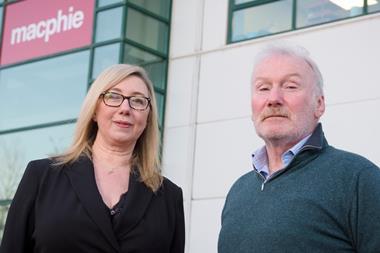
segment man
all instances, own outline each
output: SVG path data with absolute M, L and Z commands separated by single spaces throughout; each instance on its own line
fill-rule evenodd
M 363 157 L 334 148 L 327 143 L 319 120 L 325 109 L 322 77 L 317 66 L 304 49 L 299 47 L 273 46 L 261 52 L 256 62 L 252 77 L 252 117 L 257 134 L 264 140 L 265 146 L 253 154 L 253 171 L 247 173 L 235 182 L 227 196 L 222 215 L 222 226 L 219 237 L 218 248 L 219 253 L 257 252 L 261 253 L 270 252 L 314 252 L 380 252 L 380 171 L 378 167 Z

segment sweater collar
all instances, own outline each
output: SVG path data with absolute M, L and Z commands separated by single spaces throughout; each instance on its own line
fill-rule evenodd
M 320 123 L 318 123 L 311 136 L 310 137 L 302 147 L 300 151 L 301 153 L 303 150 L 310 149 L 316 149 L 321 150 L 328 145 L 327 141 L 325 138 L 324 133 L 322 129 L 322 124 Z

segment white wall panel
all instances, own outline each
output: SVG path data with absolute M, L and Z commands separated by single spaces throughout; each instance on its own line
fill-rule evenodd
M 193 146 L 194 132 L 193 127 L 189 126 L 184 127 L 168 128 L 165 130 L 163 150 L 163 162 L 162 160 L 163 174 L 167 177 L 182 188 L 184 193 L 184 198 L 190 201 L 189 192 L 192 186 L 191 181 L 192 169 L 193 151 L 192 153 Z
M 189 253 L 217 253 L 217 242 L 220 229 L 221 225 L 221 214 L 225 199 L 213 199 L 211 200 L 204 200 L 192 201 L 191 213 L 190 230 Z
M 187 57 L 170 61 L 167 94 L 165 118 L 165 127 L 174 127 L 188 125 L 195 121 L 194 109 L 196 111 L 197 105 L 193 102 L 198 94 L 196 89 L 198 82 L 197 62 L 196 57 Z
M 379 147 L 380 139 L 380 119 L 379 115 L 380 103 L 380 99 L 377 100 L 371 100 L 362 102 L 328 106 L 325 114 L 322 119 L 322 121 L 326 136 L 329 144 L 341 149 L 357 153 L 369 159 L 380 167 L 380 151 Z
M 189 1 L 185 0 L 173 0 L 172 7 L 172 20 L 171 25 L 170 48 L 170 56 L 171 58 L 180 56 L 192 53 L 195 51 L 199 51 L 201 44 L 202 27 L 203 13 L 203 0 L 193 0 Z
M 249 47 L 241 47 L 227 50 L 219 51 L 202 56 L 201 63 L 198 108 L 198 122 L 204 122 L 248 116 L 250 115 L 250 78 L 253 61 L 253 57 L 256 51 Z
M 228 17 L 228 0 L 205 0 L 204 13 L 202 43 L 202 50 L 210 50 L 220 48 L 225 46 L 227 39 Z
M 242 175 L 252 169 L 251 160 L 251 154 L 254 150 L 262 145 L 262 141 L 256 136 L 253 125 L 250 118 L 232 120 L 198 125 L 195 158 L 193 192 L 193 199 L 197 199 L 217 197 L 221 197 L 225 196 L 233 182 Z

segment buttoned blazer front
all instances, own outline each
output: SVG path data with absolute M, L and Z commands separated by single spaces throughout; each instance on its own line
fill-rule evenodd
M 147 253 L 184 252 L 184 220 L 182 190 L 172 182 L 165 178 L 161 188 L 155 193 L 138 180 L 138 173 L 131 173 L 126 204 L 121 210 L 121 221 L 114 227 L 97 188 L 92 161 L 86 157 L 82 157 L 71 165 L 59 166 L 54 166 L 49 159 L 36 160 L 29 163 L 10 207 L 5 228 L 0 253 L 23 253 L 27 252 L 46 253 L 89 252 L 93 253 L 102 252 L 142 252 Z

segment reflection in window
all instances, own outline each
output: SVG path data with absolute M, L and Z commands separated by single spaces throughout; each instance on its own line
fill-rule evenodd
M 235 41 L 242 40 L 250 38 L 258 37 L 291 29 L 292 13 L 292 0 L 286 0 L 240 10 L 233 13 L 232 26 L 232 40 Z
M 94 55 L 92 77 L 94 79 L 106 68 L 114 64 L 119 63 L 119 56 L 120 46 L 119 42 L 114 44 L 108 45 L 95 48 L 94 53 Z
M 86 93 L 87 85 L 89 54 L 88 50 L 71 54 L 1 70 L 0 81 L 0 92 L 2 99 L 0 99 L 0 130 L 3 130 L 76 118 L 80 108 L 83 99 Z
M 320 24 L 369 14 L 375 12 L 380 12 L 380 0 L 229 0 L 230 4 L 231 17 L 229 20 L 228 43 L 235 42 L 281 32 L 288 31 Z
M 157 102 L 157 106 L 158 114 L 159 120 L 158 118 L 159 126 L 161 127 L 163 126 L 163 122 L 164 108 L 164 96 L 160 93 L 156 92 L 155 94 Z
M 166 69 L 167 65 L 165 60 L 157 56 L 141 50 L 137 48 L 127 44 L 126 43 L 124 51 L 125 55 L 124 62 L 141 66 L 148 72 L 150 78 L 153 82 L 154 86 L 161 89 L 165 89 L 166 79 Z
M 376 0 L 378 1 L 372 0 L 368 0 L 368 12 L 375 12 L 380 11 L 380 1 Z
M 28 162 L 32 160 L 43 158 L 63 152 L 68 146 L 71 143 L 74 124 L 68 124 L 59 126 L 26 131 L 12 133 L 8 134 L 0 135 L 0 185 L 2 186 L 0 189 L 0 199 L 10 199 L 13 197 L 14 193 Z
M 348 1 L 325 0 L 310 0 L 306 1 L 297 1 L 297 27 L 303 27 L 327 22 L 355 16 L 363 14 L 363 3 L 353 6 L 348 4 L 347 5 Z
M 139 6 L 147 10 L 152 12 L 165 18 L 169 18 L 170 2 L 170 0 L 153 0 L 155 1 L 149 0 L 129 0 L 129 2 Z
M 136 42 L 148 47 L 159 51 L 165 54 L 167 53 L 168 43 L 168 26 L 165 24 L 157 20 L 147 16 L 130 8 L 128 10 L 127 18 L 126 37 Z
M 159 61 L 150 63 L 143 65 L 142 65 L 148 73 L 150 78 L 152 81 L 155 87 L 162 89 L 165 89 L 166 79 L 166 61 L 160 60 Z
M 0 7 L 0 38 L 1 36 L 2 28 L 1 30 L 2 26 L 2 19 L 3 11 L 3 7 Z
M 95 41 L 98 42 L 109 40 L 122 37 L 121 36 L 122 26 L 122 13 L 123 7 L 118 7 L 120 8 L 116 8 L 108 10 L 103 11 L 98 13 L 96 23 L 96 32 Z
M 98 7 L 102 7 L 113 4 L 122 2 L 124 0 L 98 0 Z
M 126 44 L 124 48 L 124 62 L 131 64 L 144 66 L 145 65 L 157 62 L 157 61 L 161 60 L 161 58 L 155 55 L 149 53 L 145 51 L 139 49 L 130 45 Z
M 256 0 L 235 0 L 235 4 L 240 4 L 244 3 L 258 1 Z

